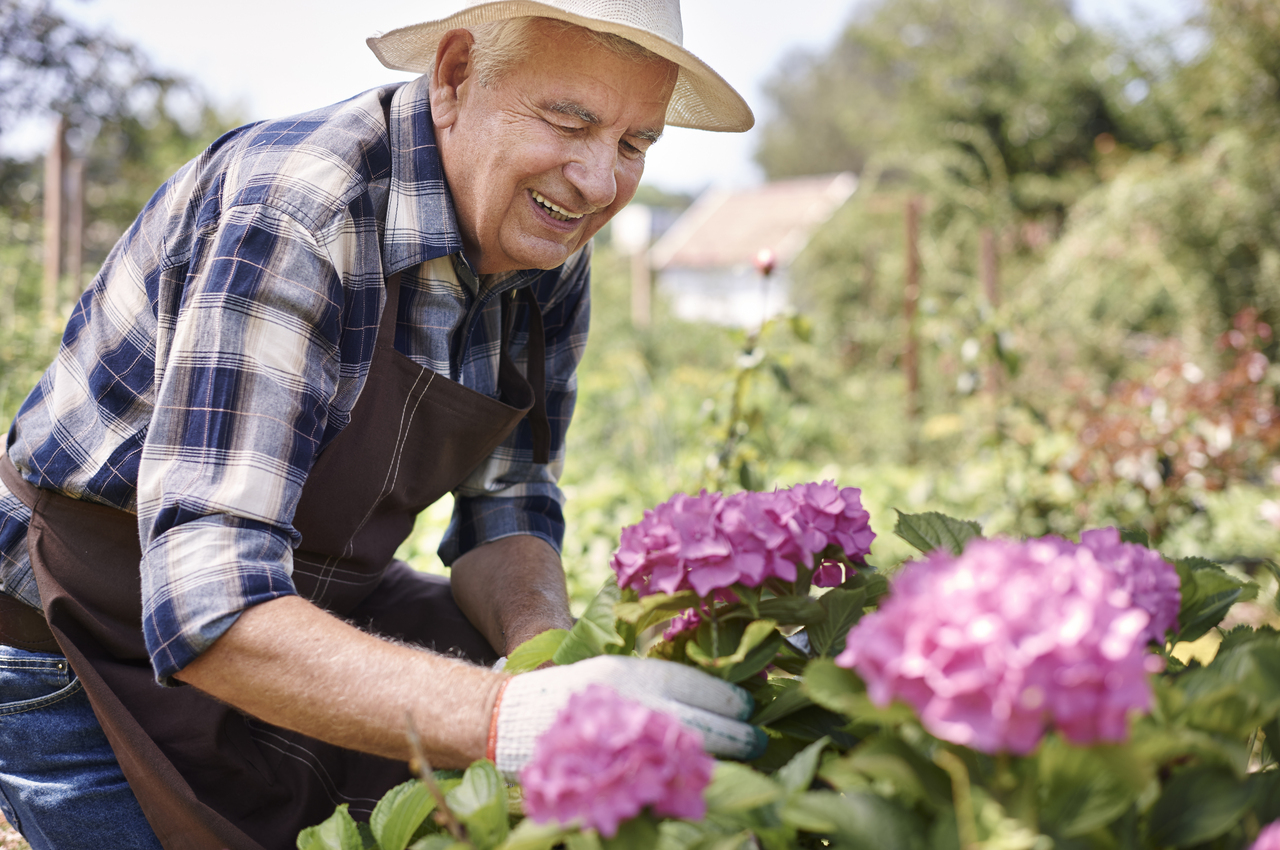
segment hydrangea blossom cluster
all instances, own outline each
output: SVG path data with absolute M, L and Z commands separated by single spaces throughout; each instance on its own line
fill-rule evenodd
M 1152 617 L 1145 635 L 1146 640 L 1163 644 L 1166 631 L 1176 625 L 1181 602 L 1180 580 L 1175 567 L 1167 562 L 1156 552 L 1146 547 L 1121 541 L 1118 528 L 1104 528 L 1083 532 L 1080 547 L 1093 555 L 1095 559 L 1116 576 L 1119 586 L 1130 595 L 1133 604 L 1147 612 Z
M 1125 549 L 1126 568 L 1109 568 L 1101 561 L 1119 541 L 1093 537 L 1087 547 L 1052 536 L 1028 541 L 974 540 L 959 557 L 941 551 L 905 567 L 894 580 L 890 597 L 849 632 L 846 648 L 835 663 L 857 670 L 866 683 L 871 700 L 881 706 L 898 697 L 913 706 L 926 729 L 938 737 L 989 753 L 1006 751 L 1024 755 L 1035 748 L 1050 723 L 1075 744 L 1124 740 L 1129 712 L 1149 710 L 1152 698 L 1146 675 L 1161 659 L 1146 652 L 1146 638 L 1153 620 L 1126 587 L 1138 559 Z
M 837 545 L 850 560 L 860 560 L 868 553 L 874 537 L 857 488 L 840 488 L 830 481 L 768 492 L 742 492 L 727 496 L 704 491 L 697 496 L 680 494 L 646 512 L 641 522 L 625 528 L 611 564 L 622 587 L 632 587 L 642 595 L 692 590 L 703 599 L 736 583 L 755 588 L 771 577 L 787 581 L 796 580 L 798 563 L 808 566 L 829 545 Z M 837 586 L 844 579 L 842 566 L 827 560 L 815 572 L 813 581 L 816 586 Z
M 538 739 L 532 759 L 520 773 L 526 815 L 538 822 L 578 822 L 608 838 L 616 835 L 620 824 L 650 806 L 655 815 L 699 820 L 705 816 L 703 792 L 711 778 L 715 761 L 704 752 L 698 735 L 682 726 L 675 718 L 626 699 L 607 686 L 596 684 L 571 697 L 549 730 Z
M 1251 845 L 1250 850 L 1280 850 L 1280 821 L 1276 821 L 1269 824 L 1262 829 L 1254 843 Z

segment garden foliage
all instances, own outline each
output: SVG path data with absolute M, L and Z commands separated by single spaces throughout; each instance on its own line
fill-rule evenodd
M 624 586 L 609 582 L 573 629 L 535 638 L 512 654 L 507 669 L 515 673 L 604 654 L 633 653 L 690 665 L 750 690 L 758 706 L 752 720 L 769 733 L 769 748 L 752 763 L 719 762 L 711 771 L 639 705 L 619 706 L 606 694 L 588 693 L 546 734 L 520 785 L 503 786 L 489 761 L 479 761 L 465 772 L 438 772 L 441 796 L 432 798 L 416 780 L 390 792 L 366 827 L 344 810 L 299 836 L 300 850 L 499 848 L 896 848 L 1247 848 L 1280 810 L 1280 631 L 1223 621 L 1238 604 L 1257 598 L 1258 584 L 1202 558 L 1171 559 L 1148 547 L 1144 532 L 1088 531 L 1078 544 L 1060 537 L 984 539 L 977 525 L 938 514 L 899 515 L 895 532 L 924 553 L 887 577 L 866 562 L 866 520 L 856 490 L 825 484 L 743 497 L 730 509 L 718 494 L 678 495 L 625 531 L 614 564 Z M 793 570 L 762 568 L 758 538 L 789 554 Z M 1187 643 L 1210 633 L 1221 638 L 1215 653 L 1186 654 Z M 719 577 L 697 590 L 671 575 L 706 573 Z M 839 578 L 820 590 L 813 580 L 823 569 Z M 429 817 L 433 806 L 453 811 L 453 820 Z M 757 534 L 742 534 L 745 516 Z

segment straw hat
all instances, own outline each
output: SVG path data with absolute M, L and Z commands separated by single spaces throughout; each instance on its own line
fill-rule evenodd
M 673 126 L 718 131 L 740 132 L 750 129 L 754 123 L 752 112 L 741 96 L 711 68 L 683 47 L 679 0 L 497 0 L 471 0 L 468 8 L 445 18 L 404 27 L 367 39 L 367 44 L 386 68 L 422 73 L 432 70 L 439 40 L 449 30 L 515 17 L 533 16 L 557 19 L 600 32 L 617 34 L 678 65 L 680 70 L 667 112 L 666 123 Z

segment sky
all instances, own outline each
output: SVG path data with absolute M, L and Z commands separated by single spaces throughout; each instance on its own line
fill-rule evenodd
M 197 78 L 219 104 L 232 107 L 246 120 L 280 117 L 342 100 L 368 88 L 410 76 L 384 68 L 363 43 L 365 37 L 408 24 L 443 17 L 461 7 L 463 0 L 378 0 L 353 3 L 348 0 L 222 0 L 215 4 L 160 0 L 56 0 L 64 14 L 88 24 L 105 27 L 142 47 L 162 69 Z M 738 89 L 756 114 L 756 129 L 739 135 L 670 128 L 647 156 L 644 182 L 666 191 L 696 193 L 707 187 L 733 188 L 758 184 L 762 175 L 751 159 L 769 112 L 763 85 L 791 51 L 826 51 L 863 0 L 683 0 L 684 45 Z M 1197 0 L 1074 0 L 1083 17 L 1092 22 L 1118 22 L 1122 25 L 1151 18 L 1172 19 Z M 36 127 L 28 129 L 25 137 L 43 139 L 50 131 Z

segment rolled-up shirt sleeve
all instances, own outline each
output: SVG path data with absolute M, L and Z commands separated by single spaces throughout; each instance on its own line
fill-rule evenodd
M 538 536 L 560 552 L 564 535 L 563 494 L 558 484 L 565 462 L 565 438 L 574 410 L 577 391 L 576 371 L 586 345 L 589 325 L 591 245 L 586 246 L 564 265 L 550 298 L 544 303 L 540 297 L 546 341 L 546 398 L 551 437 L 549 464 L 534 463 L 532 430 L 525 418 L 500 446 L 454 491 L 455 502 L 451 523 L 437 551 L 443 562 L 450 565 L 461 555 L 482 544 L 513 535 Z M 524 367 L 524 346 L 512 351 L 518 367 Z
M 157 357 L 157 396 L 138 471 L 138 516 L 143 555 L 141 567 L 144 636 L 158 680 L 164 684 L 221 636 L 247 607 L 296 592 L 291 578 L 292 550 L 299 537 L 291 522 L 303 483 L 320 448 L 339 381 L 343 302 L 342 279 L 319 237 L 283 212 L 261 204 L 228 208 L 208 248 L 197 253 L 184 285 L 181 310 Z

